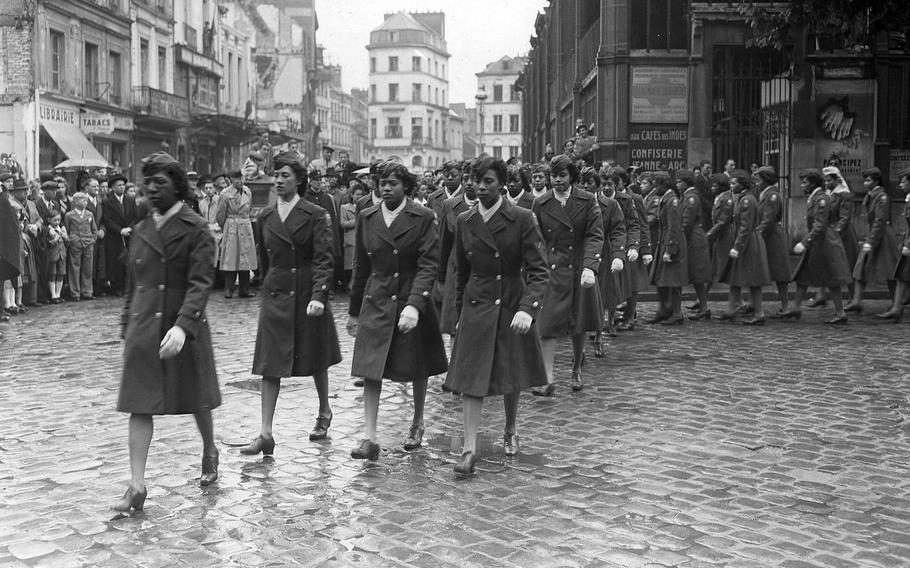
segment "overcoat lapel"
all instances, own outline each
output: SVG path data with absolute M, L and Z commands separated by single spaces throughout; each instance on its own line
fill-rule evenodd
M 151 216 L 149 216 L 142 225 L 140 229 L 136 234 L 140 239 L 144 241 L 158 254 L 163 257 L 164 255 L 164 249 L 162 241 L 158 231 L 155 227 L 154 222 Z
M 403 211 L 398 215 L 389 228 L 389 230 L 394 239 L 398 240 L 415 226 L 414 220 L 411 214 L 410 214 L 414 207 L 412 202 L 408 201 Z
M 503 202 L 499 209 L 486 225 L 491 235 L 495 235 L 509 227 L 510 222 L 514 220 L 514 209 L 516 206 L 511 203 L 505 198 L 503 198 Z
M 490 230 L 478 210 L 474 210 L 467 221 L 475 235 L 483 242 L 495 251 L 498 251 L 498 246 Z
M 370 217 L 369 221 L 372 226 L 374 234 L 376 234 L 385 241 L 395 247 L 397 247 L 397 243 L 392 233 L 385 223 L 381 209 L 381 205 L 376 206 L 376 210 Z
M 573 189 L 565 208 L 563 208 L 568 218 L 572 220 L 585 209 L 583 201 L 578 196 L 578 192 L 585 190 Z
M 551 217 L 568 227 L 572 227 L 571 219 L 569 217 L 566 210 L 570 205 L 573 200 L 570 195 L 570 197 L 565 208 L 564 208 L 554 194 L 553 198 L 546 203 L 546 208 L 542 210 L 547 213 Z
M 291 240 L 294 234 L 310 222 L 311 212 L 301 205 L 303 204 L 299 201 L 291 211 L 283 224 L 287 234 Z
M 272 235 L 291 244 L 294 244 L 285 224 L 281 220 L 276 208 L 272 208 L 266 212 L 260 221 Z

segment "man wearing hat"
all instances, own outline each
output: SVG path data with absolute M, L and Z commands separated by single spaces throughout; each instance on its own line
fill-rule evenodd
M 780 301 L 780 310 L 771 317 L 779 316 L 789 310 L 788 285 L 791 279 L 791 270 L 789 260 L 789 243 L 782 227 L 782 202 L 777 185 L 778 177 L 774 169 L 769 166 L 761 166 L 755 172 L 752 177 L 753 184 L 758 192 L 759 206 L 759 224 L 757 230 L 764 240 L 770 277 L 776 284 Z
M 0 183 L 3 187 L 3 190 L 8 192 L 12 190 L 14 179 L 14 175 L 8 170 L 3 170 L 0 174 Z
M 311 161 L 309 165 L 309 170 L 318 170 L 320 174 L 324 174 L 328 168 L 337 168 L 337 162 L 333 159 L 334 149 L 327 144 L 322 146 L 322 158 Z
M 25 219 L 25 232 L 32 242 L 31 250 L 34 256 L 35 270 L 34 277 L 36 281 L 37 293 L 34 300 L 30 299 L 24 300 L 24 304 L 47 304 L 50 298 L 46 272 L 45 251 L 41 240 L 46 224 L 35 201 L 28 200 L 28 184 L 23 180 L 16 180 L 13 184 L 11 195 L 10 204 L 16 211 L 18 216 Z
M 139 220 L 137 206 L 134 199 L 125 193 L 126 177 L 119 173 L 109 177 L 108 182 L 111 191 L 102 202 L 102 209 L 101 220 L 105 235 L 103 241 L 106 274 L 112 294 L 119 296 L 124 293 L 126 281 L 126 252 L 133 227 Z
M 312 169 L 309 174 L 309 182 L 307 185 L 307 190 L 304 196 L 310 202 L 320 206 L 328 212 L 330 217 L 333 246 L 332 248 L 333 258 L 338 259 L 343 253 L 343 233 L 340 226 L 339 217 L 339 211 L 336 207 L 336 202 L 329 194 L 323 191 L 321 179 L 322 177 L 318 169 Z

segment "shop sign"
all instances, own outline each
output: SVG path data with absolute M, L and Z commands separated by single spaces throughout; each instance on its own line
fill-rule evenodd
M 815 104 L 816 102 L 815 133 L 816 162 L 822 166 L 832 165 L 838 167 L 853 192 L 864 193 L 862 171 L 873 166 L 874 110 L 875 106 L 873 81 L 867 80 L 847 80 L 816 80 Z
M 670 125 L 645 125 L 631 124 L 630 129 L 630 148 L 632 165 L 640 167 L 647 171 L 666 171 L 670 172 L 686 168 L 688 159 L 687 150 L 688 129 L 686 124 Z
M 70 108 L 64 107 L 60 107 L 41 103 L 39 107 L 39 117 L 41 122 L 51 122 L 75 126 L 79 126 L 79 111 L 74 107 Z
M 81 130 L 87 134 L 109 134 L 113 133 L 115 126 L 114 118 L 112 114 L 108 113 L 84 112 L 81 117 Z
M 899 181 L 899 175 L 906 173 L 910 173 L 910 149 L 892 149 L 890 152 L 890 168 L 889 166 L 891 181 L 890 187 L 897 188 Z
M 630 99 L 631 111 L 630 121 L 634 123 L 684 123 L 688 121 L 688 68 L 682 67 L 634 66 L 631 71 Z

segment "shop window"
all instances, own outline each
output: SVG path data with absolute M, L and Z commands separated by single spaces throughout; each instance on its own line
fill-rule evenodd
M 687 0 L 638 0 L 631 3 L 631 48 L 643 50 L 682 50 L 687 49 L 688 41 L 688 23 Z
M 58 91 L 62 90 L 65 83 L 65 35 L 61 32 L 50 30 L 49 34 L 50 52 L 50 75 L 49 80 L 51 89 Z

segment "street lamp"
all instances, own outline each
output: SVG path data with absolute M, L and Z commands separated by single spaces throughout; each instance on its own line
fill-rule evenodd
M 479 116 L 480 126 L 479 140 L 480 150 L 479 154 L 484 153 L 484 104 L 487 99 L 487 95 L 485 91 L 485 87 L 481 86 L 475 97 L 477 103 Z

